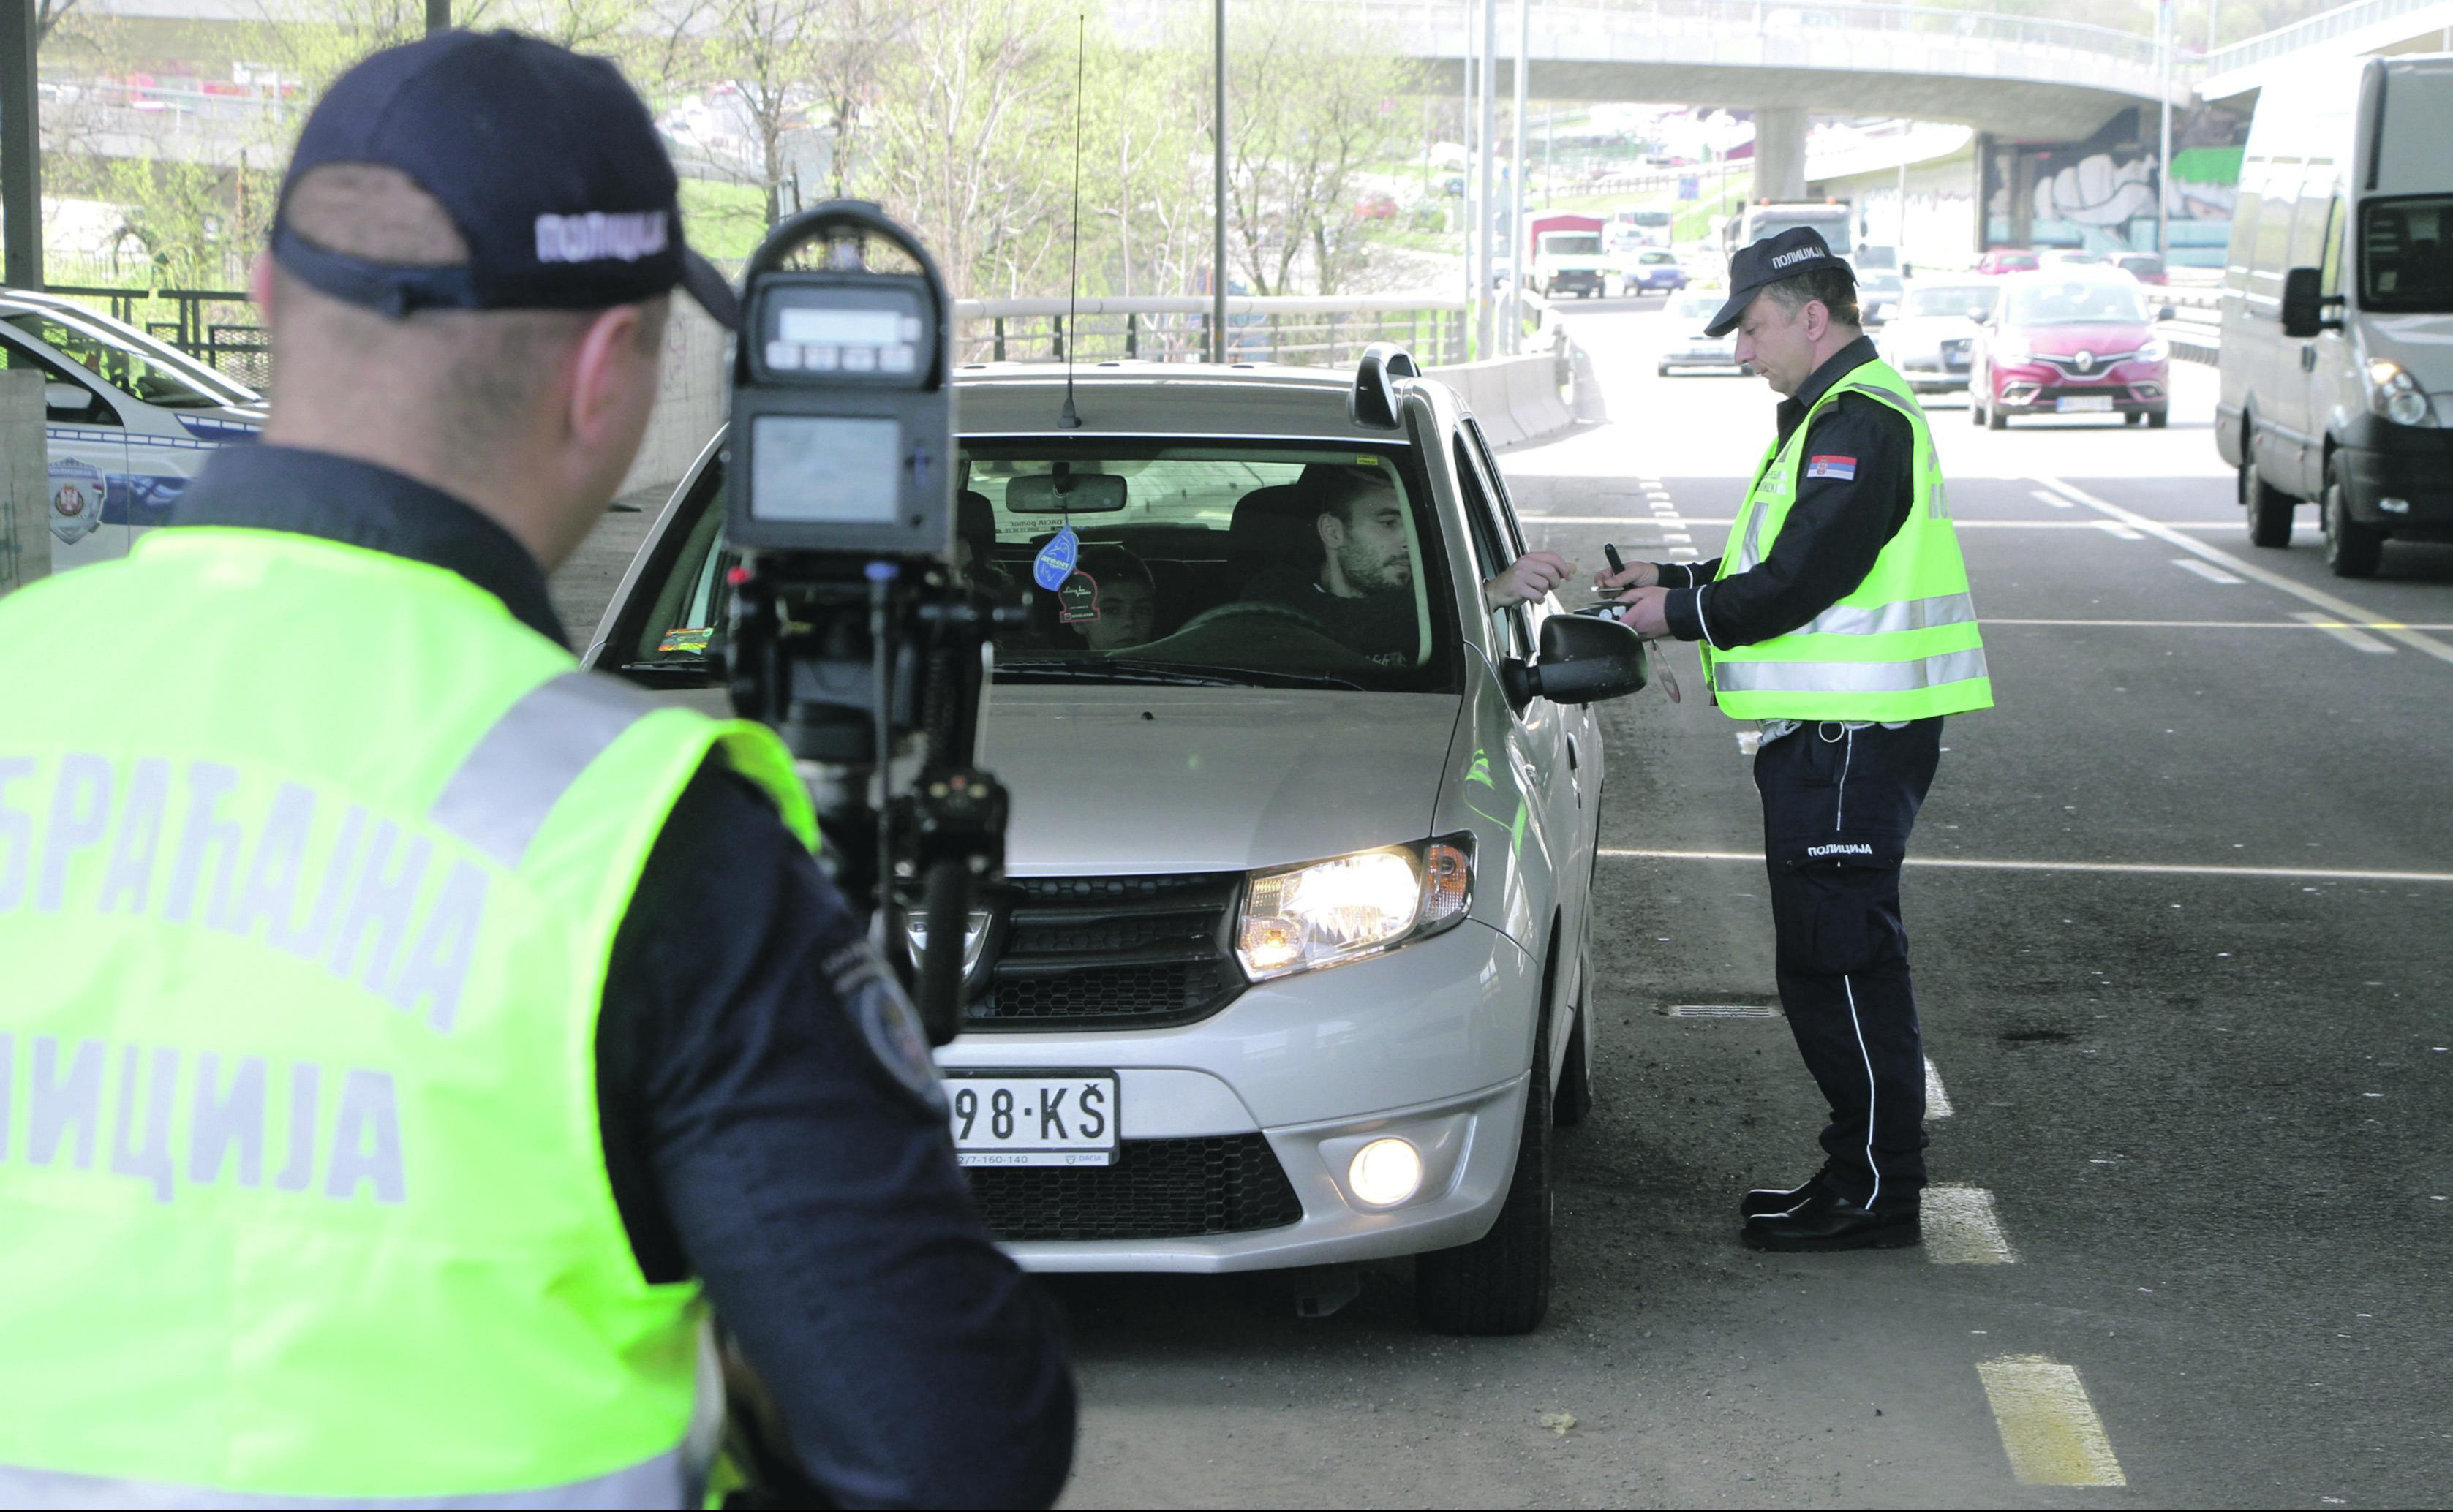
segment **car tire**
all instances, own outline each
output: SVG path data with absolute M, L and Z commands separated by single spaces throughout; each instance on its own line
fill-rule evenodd
M 2339 458 L 2328 456 L 2325 466 L 2325 485 L 2323 499 L 2323 517 L 2326 541 L 2325 562 L 2333 576 L 2361 579 L 2373 577 L 2379 568 L 2386 531 L 2353 521 L 2348 509 L 2350 486 Z
M 2143 423 L 2145 412 L 2133 410 L 2125 413 L 2123 417 L 2124 426 L 2135 427 Z
M 1997 403 L 1988 406 L 1984 419 L 1986 429 L 2000 431 L 2007 429 L 2007 416 L 2004 413 Z
M 1667 364 L 1659 364 L 1657 368 L 1657 376 L 1664 378 L 1670 376 L 1672 369 Z
M 2148 428 L 2168 428 L 2169 412 L 2167 407 L 2147 411 L 2145 423 Z
M 2245 506 L 2249 538 L 2254 546 L 2271 548 L 2289 547 L 2298 500 L 2264 483 L 2252 458 L 2244 462 L 2240 470 L 2240 494 Z
M 1537 1034 L 1515 1166 L 1501 1213 L 1488 1233 L 1471 1243 L 1416 1256 L 1416 1307 L 1420 1323 L 1432 1332 L 1467 1336 L 1508 1336 L 1532 1332 L 1546 1316 L 1552 1285 L 1551 1101 L 1548 1095 L 1547 1023 Z

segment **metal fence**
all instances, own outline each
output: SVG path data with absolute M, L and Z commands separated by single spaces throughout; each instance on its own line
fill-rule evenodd
M 2434 24 L 2453 28 L 2453 11 L 2441 0 L 2358 0 L 2211 52 L 2204 56 L 2204 70 L 2210 79 L 2250 65 L 2281 57 L 2403 17 L 2441 16 Z
M 1205 361 L 1212 318 L 1210 300 L 1199 297 L 1088 298 L 1069 308 L 1064 299 L 967 300 L 956 303 L 956 361 L 965 364 L 1014 361 Z M 1352 362 L 1373 342 L 1395 341 L 1426 362 L 1465 361 L 1466 320 L 1465 302 L 1408 297 L 1235 297 L 1227 300 L 1226 325 L 1228 362 L 1340 366 Z
M 142 328 L 230 377 L 263 392 L 269 389 L 271 377 L 269 346 L 248 292 L 239 289 L 146 289 L 92 286 L 50 285 L 47 292 L 93 303 L 122 322 Z

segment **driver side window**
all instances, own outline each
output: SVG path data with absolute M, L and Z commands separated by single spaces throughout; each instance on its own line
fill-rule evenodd
M 1463 494 L 1476 565 L 1477 589 L 1514 562 L 1517 552 L 1503 521 L 1496 487 L 1462 429 L 1454 440 L 1454 461 Z M 1486 604 L 1486 615 L 1490 627 L 1492 648 L 1497 658 L 1515 662 L 1528 655 L 1532 643 L 1529 621 L 1522 606 L 1514 605 L 1492 610 Z

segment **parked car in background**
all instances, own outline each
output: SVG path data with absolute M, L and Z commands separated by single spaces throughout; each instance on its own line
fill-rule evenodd
M 1645 248 L 1624 259 L 1620 281 L 1620 292 L 1628 295 L 1671 292 L 1685 288 L 1690 279 L 1672 252 L 1662 248 Z
M 1385 193 L 1366 194 L 1357 200 L 1353 208 L 1353 218 L 1359 222 L 1380 222 L 1394 219 L 1400 209 L 1393 196 Z
M 2031 250 L 2013 249 L 1994 249 L 1982 254 L 1973 270 L 1980 274 L 1990 276 L 2035 270 L 2041 266 L 2037 254 Z
M 1481 586 L 1526 549 L 1503 477 L 1475 422 L 1449 389 L 1372 350 L 1357 368 L 1193 369 L 1175 364 L 1100 364 L 1069 387 L 1043 364 L 961 369 L 957 480 L 993 524 L 989 560 L 1007 581 L 1029 582 L 1061 524 L 1080 533 L 1085 567 L 1100 554 L 1139 564 L 1153 608 L 1121 639 L 1090 632 L 1103 608 L 1095 580 L 1035 600 L 1025 624 L 997 631 L 980 758 L 1016 792 L 1003 885 L 973 912 L 960 1036 L 940 1050 L 954 1144 L 987 1226 L 1026 1268 L 1044 1271 L 1228 1273 L 1414 1257 L 1416 1310 L 1441 1332 L 1522 1334 L 1541 1322 L 1551 1287 L 1552 1128 L 1584 1116 L 1592 1061 L 1592 885 L 1605 750 L 1589 697 L 1641 686 L 1642 649 L 1631 633 L 1544 602 L 1488 609 Z M 721 640 L 731 589 L 720 442 L 668 503 L 596 630 L 585 661 L 679 703 L 722 707 Z M 1403 551 L 1386 564 L 1405 613 L 1368 625 L 1321 609 L 1319 510 L 1328 489 L 1361 499 Z M 1603 679 L 1566 686 L 1570 664 Z M 1076 403 L 1082 429 L 1055 424 Z
M 2148 252 L 2119 252 L 2108 255 L 2108 264 L 2128 273 L 2142 284 L 2161 287 L 2169 285 L 2169 276 L 2164 260 L 2159 254 Z
M 1998 304 L 1972 349 L 1968 383 L 1973 422 L 1999 430 L 2012 414 L 2119 414 L 2159 428 L 2168 424 L 2169 346 L 2154 326 L 2169 310 L 2150 311 L 2137 281 L 2111 269 L 2074 267 L 2012 276 L 2002 286 Z
M 2041 265 L 2047 269 L 2073 266 L 2105 266 L 2107 261 L 2104 254 L 2082 249 L 2048 249 L 2040 253 Z
M 2000 281 L 1969 277 L 1916 279 L 1906 284 L 1899 313 L 1883 327 L 1877 343 L 1881 354 L 1919 393 L 1965 391 L 1972 350 L 1981 322 L 1989 318 L 2003 287 Z
M 1716 338 L 1704 333 L 1705 325 L 1727 299 L 1725 288 L 1694 288 L 1674 296 L 1663 313 L 1665 330 L 1656 368 L 1658 375 L 1667 377 L 1675 371 L 1709 368 L 1738 371 L 1734 333 Z
M 2393 56 L 2313 67 L 2269 85 L 2259 97 L 2248 138 L 2221 306 L 2220 389 L 2214 428 L 2223 458 L 2236 468 L 2252 542 L 2264 547 L 2287 546 L 2298 502 L 2319 502 L 2331 571 L 2349 578 L 2374 574 L 2387 538 L 2453 540 L 2453 160 L 2445 152 L 2446 123 L 2453 122 L 2453 56 Z
M 125 555 L 138 531 L 162 523 L 205 457 L 221 445 L 256 439 L 266 414 L 260 394 L 144 331 L 54 294 L 0 288 L 0 367 L 36 368 L 45 374 L 51 567 L 57 570 Z

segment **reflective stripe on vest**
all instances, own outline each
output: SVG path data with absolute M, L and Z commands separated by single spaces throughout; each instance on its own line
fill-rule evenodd
M 815 835 L 789 754 L 770 732 L 656 703 L 519 625 L 499 599 L 449 571 L 346 545 L 271 531 L 191 527 L 152 532 L 131 553 L 0 598 L 0 644 L 36 644 L 62 623 L 112 626 L 76 657 L 0 660 L 0 1504 L 678 1506 L 694 1496 L 694 1415 L 708 1407 L 698 1287 L 642 1276 L 605 1168 L 592 1047 L 613 942 L 671 806 L 715 750 L 769 794 L 797 835 Z M 265 646 L 283 647 L 285 677 L 261 675 Z
M 1729 577 L 1758 567 L 1775 546 L 1795 502 L 1805 460 L 1805 437 L 1816 417 L 1846 392 L 1856 392 L 1895 408 L 1911 426 L 1913 503 L 1907 515 L 1855 589 L 1796 629 L 1763 642 L 1725 650 L 1700 648 L 1722 709 L 1738 718 L 1900 721 L 1984 708 L 1992 703 L 1981 635 L 1926 421 L 1909 389 L 1886 365 L 1874 361 L 1845 374 L 1823 394 L 1785 439 L 1770 447 L 1748 489 L 1731 550 L 1725 554 L 1719 577 Z
M 686 1471 L 683 1451 L 677 1448 L 636 1465 L 588 1480 L 547 1488 L 426 1498 L 331 1498 L 236 1493 L 207 1488 L 0 1465 L 0 1506 L 43 1509 L 123 1509 L 194 1508 L 251 1512 L 337 1508 L 349 1512 L 419 1508 L 454 1509 L 505 1508 L 515 1512 L 691 1506 L 697 1500 L 693 1477 Z

